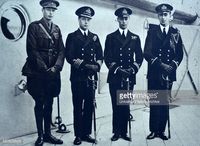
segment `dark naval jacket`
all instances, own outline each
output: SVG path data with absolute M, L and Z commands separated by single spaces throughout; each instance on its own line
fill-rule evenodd
M 43 77 L 41 78 L 47 77 L 46 74 L 47 69 L 51 68 L 51 67 L 55 66 L 58 71 L 58 75 L 59 77 L 59 73 L 62 69 L 64 62 L 64 45 L 62 40 L 62 36 L 60 30 L 58 26 L 52 23 L 51 28 L 52 29 L 49 29 L 44 19 L 41 19 L 41 20 L 33 22 L 29 25 L 28 29 L 26 47 L 27 54 L 28 56 L 27 61 L 25 65 L 22 70 L 22 74 L 26 76 L 32 76 Z M 51 40 L 44 31 L 38 24 L 42 24 L 51 37 L 53 41 L 53 43 Z
M 79 81 L 87 81 L 89 74 L 88 70 L 84 68 L 84 64 L 95 64 L 96 61 L 99 60 L 103 61 L 103 53 L 101 45 L 99 39 L 97 35 L 89 31 L 88 32 L 88 36 L 85 38 L 80 29 L 79 29 L 74 32 L 69 34 L 66 40 L 66 44 L 65 53 L 66 59 L 71 65 L 71 71 L 70 80 L 74 82 Z M 83 60 L 83 62 L 78 69 L 74 67 L 74 62 L 73 60 L 78 58 L 82 60 Z
M 133 68 L 135 72 L 135 74 L 132 74 L 130 78 L 129 78 L 133 85 L 134 84 L 136 83 L 136 74 L 138 71 L 141 65 L 143 60 L 143 56 L 142 52 L 140 39 L 138 35 L 131 33 L 133 32 L 128 31 L 127 34 L 126 39 L 123 39 L 121 34 L 119 30 L 116 31 L 108 35 L 107 36 L 105 44 L 105 49 L 104 53 L 105 63 L 109 70 L 107 81 L 109 83 L 121 82 L 123 80 L 121 76 L 119 76 L 116 72 L 117 68 L 119 67 L 123 69 Z
M 161 29 L 159 25 L 156 25 L 150 24 L 146 40 L 144 51 L 144 56 L 148 63 L 148 69 L 147 78 L 149 79 L 158 80 L 162 80 L 165 73 L 163 71 L 161 67 L 161 63 L 164 63 L 172 66 L 173 67 L 173 71 L 168 75 L 171 82 L 172 81 L 176 81 L 176 70 L 183 58 L 183 46 L 181 36 L 179 30 L 170 26 L 166 37 L 164 39 Z

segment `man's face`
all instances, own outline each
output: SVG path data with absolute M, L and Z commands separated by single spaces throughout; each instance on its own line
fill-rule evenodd
M 91 18 L 84 17 L 80 17 L 78 18 L 79 22 L 79 25 L 81 29 L 85 31 L 86 30 L 88 30 Z
M 117 20 L 119 24 L 119 27 L 122 29 L 126 29 L 128 26 L 129 21 L 129 17 L 118 17 Z
M 44 8 L 42 9 L 43 15 L 43 17 L 48 20 L 50 20 L 48 21 L 52 20 L 53 16 L 54 16 L 55 10 L 54 8 Z
M 158 18 L 160 22 L 160 24 L 164 26 L 168 26 L 169 24 L 172 19 L 172 17 L 171 12 L 162 12 L 158 14 Z

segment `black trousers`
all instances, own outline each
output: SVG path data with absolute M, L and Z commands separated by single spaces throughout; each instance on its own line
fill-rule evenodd
M 148 92 L 151 93 L 152 93 L 158 97 L 150 99 L 150 112 L 149 127 L 151 132 L 160 133 L 165 132 L 166 125 L 168 120 L 169 112 L 169 97 L 171 93 L 172 83 L 169 84 L 168 89 L 167 87 L 167 83 L 159 80 L 148 80 Z M 166 90 L 169 89 L 168 91 Z
M 81 137 L 83 136 L 90 135 L 92 130 L 92 122 L 93 104 L 93 95 L 94 93 L 92 88 L 88 83 L 87 81 L 82 81 L 78 82 L 71 82 L 72 95 L 73 105 L 74 124 L 74 132 L 76 137 Z
M 44 133 L 48 135 L 51 134 L 51 124 L 52 110 L 54 94 L 53 96 L 52 91 L 50 91 L 52 86 L 50 86 L 50 81 L 46 79 L 32 77 L 28 77 L 27 80 L 27 88 L 29 93 L 33 98 L 35 102 L 35 106 L 34 109 L 36 124 L 37 128 L 38 136 L 43 136 L 43 132 Z M 58 89 L 60 86 L 60 84 L 58 84 Z M 43 125 L 44 123 L 44 127 Z
M 113 128 L 112 131 L 113 133 L 121 135 L 125 135 L 127 132 L 128 121 L 130 117 L 130 109 L 129 105 L 118 105 L 117 102 L 117 91 L 120 90 L 127 90 L 127 85 L 124 83 L 122 88 L 121 84 L 122 86 L 121 82 L 114 83 L 109 83 L 109 88 L 111 97 L 112 105 L 113 114 L 112 123 Z M 133 90 L 133 85 L 131 85 L 130 88 L 130 90 Z
M 51 119 L 52 111 L 53 99 L 52 97 L 44 97 L 46 98 L 40 97 L 36 97 L 38 98 L 34 98 L 35 102 L 35 106 L 34 108 L 36 123 L 38 134 L 38 136 L 42 136 L 43 134 L 43 119 L 44 121 L 44 132 L 46 135 L 50 135 L 51 133 Z

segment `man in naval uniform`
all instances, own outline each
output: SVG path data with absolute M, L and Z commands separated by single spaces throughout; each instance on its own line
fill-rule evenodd
M 163 140 L 169 139 L 164 134 L 167 121 L 169 122 L 169 99 L 171 92 L 173 82 L 176 81 L 176 70 L 180 64 L 182 60 L 183 56 L 183 46 L 181 37 L 178 29 L 171 27 L 170 23 L 173 18 L 172 13 L 173 7 L 168 4 L 159 4 L 155 9 L 158 14 L 158 18 L 160 22 L 159 26 L 150 24 L 148 32 L 146 39 L 144 51 L 144 56 L 148 64 L 148 71 L 147 75 L 148 83 L 148 92 L 151 93 L 158 92 L 156 99 L 150 99 L 150 118 L 149 123 L 150 133 L 147 137 L 147 139 L 153 139 L 157 136 Z M 157 101 L 158 104 L 155 104 L 154 100 Z
M 26 46 L 27 53 L 28 57 L 27 56 L 27 61 L 22 70 L 23 75 L 27 76 L 27 88 L 29 93 L 33 98 L 35 102 L 35 109 L 34 107 L 38 137 L 35 143 L 35 146 L 42 146 L 44 142 L 55 144 L 62 144 L 63 142 L 62 140 L 58 139 L 51 135 L 51 118 L 52 112 L 53 98 L 59 95 L 61 83 L 60 78 L 60 72 L 62 69 L 64 61 L 64 45 L 62 39 L 61 33 L 59 27 L 52 22 L 52 20 L 55 11 L 59 5 L 59 2 L 56 0 L 41 0 L 39 4 L 43 7 L 42 9 L 43 17 L 41 20 L 32 22 L 28 28 Z M 44 122 L 44 131 L 43 128 L 43 120 Z
M 66 40 L 66 46 L 65 51 L 66 55 L 66 59 L 71 66 L 71 73 L 70 77 L 72 94 L 73 105 L 74 127 L 74 132 L 75 136 L 74 145 L 80 145 L 84 141 L 91 143 L 95 143 L 95 139 L 90 136 L 92 127 L 92 114 L 94 110 L 93 107 L 93 97 L 94 99 L 93 89 L 91 85 L 91 80 L 92 76 L 95 76 L 95 80 L 97 80 L 97 74 L 100 70 L 103 58 L 103 53 L 101 45 L 99 39 L 97 35 L 89 31 L 89 25 L 92 17 L 95 13 L 93 9 L 87 6 L 84 6 L 78 9 L 77 9 L 75 13 L 78 17 L 79 27 L 75 32 L 69 34 Z
M 140 40 L 139 36 L 129 31 L 127 27 L 130 19 L 130 15 L 132 14 L 132 10 L 125 7 L 121 7 L 115 11 L 115 15 L 117 16 L 117 20 L 119 24 L 119 29 L 112 33 L 106 36 L 105 48 L 104 55 L 105 63 L 109 70 L 108 75 L 107 81 L 109 84 L 109 89 L 111 97 L 113 114 L 113 119 L 112 121 L 113 129 L 112 131 L 114 134 L 110 140 L 114 141 L 118 140 L 120 137 L 127 141 L 131 141 L 131 138 L 127 136 L 127 127 L 130 116 L 130 112 L 129 105 L 117 105 L 117 90 L 127 90 L 127 78 L 129 81 L 130 89 L 128 90 L 133 90 L 134 86 L 136 83 L 136 75 L 142 63 L 143 59 Z

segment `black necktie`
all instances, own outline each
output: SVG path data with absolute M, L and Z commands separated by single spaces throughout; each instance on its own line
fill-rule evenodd
M 87 38 L 86 32 L 84 32 L 84 38 Z
M 122 36 L 124 40 L 126 37 L 124 31 L 123 31 Z
M 50 31 L 51 29 L 51 23 L 48 23 L 48 27 Z
M 166 37 L 167 35 L 165 28 L 163 28 L 163 36 Z

